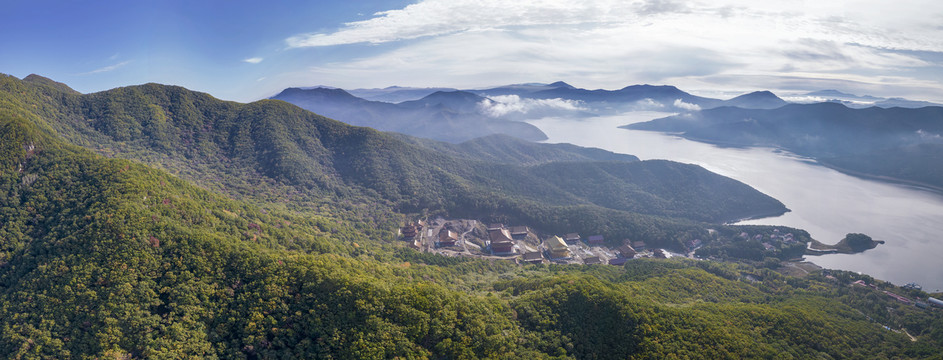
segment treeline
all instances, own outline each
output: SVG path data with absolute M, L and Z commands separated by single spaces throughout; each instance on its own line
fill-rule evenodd
M 834 280 L 817 275 L 802 280 L 744 265 L 685 260 L 633 260 L 622 266 L 515 265 L 506 261 L 451 259 L 399 249 L 368 231 L 372 218 L 355 222 L 268 204 L 263 197 L 234 198 L 209 191 L 168 172 L 124 159 L 108 159 L 63 141 L 41 113 L 57 113 L 61 107 L 31 107 L 35 103 L 12 101 L 7 91 L 0 102 L 0 192 L 0 357 L 7 358 L 436 358 L 829 358 L 938 358 L 943 313 L 896 306 L 889 296 L 863 296 L 847 285 L 855 275 L 838 273 Z M 538 214 L 554 221 L 571 218 L 593 225 L 641 223 L 639 231 L 657 230 L 673 240 L 678 233 L 703 236 L 701 225 L 623 212 L 632 219 L 607 219 L 610 212 L 589 206 L 560 207 L 548 213 L 538 202 L 520 214 Z M 884 329 L 880 324 L 914 327 L 918 341 Z M 348 214 L 360 214 L 354 197 L 338 197 L 340 203 L 350 201 Z M 275 181 L 258 190 L 298 189 Z M 682 225 L 674 230 L 659 221 Z M 342 126 L 345 131 L 370 131 Z M 364 195 L 377 190 L 363 186 Z
M 310 213 L 350 223 L 368 224 L 359 229 L 373 237 L 384 236 L 371 228 L 390 232 L 400 220 L 395 213 L 419 213 L 496 220 L 522 221 L 532 227 L 559 232 L 600 233 L 617 242 L 627 238 L 670 244 L 688 236 L 691 221 L 722 222 L 759 214 L 775 215 L 787 209 L 779 202 L 743 184 L 697 167 L 662 161 L 630 162 L 595 161 L 599 159 L 635 160 L 629 157 L 568 146 L 529 146 L 505 137 L 494 137 L 458 146 L 422 142 L 415 144 L 369 129 L 349 126 L 271 99 L 248 104 L 226 102 L 178 87 L 153 84 L 121 88 L 87 95 L 66 91 L 37 76 L 26 82 L 3 76 L 0 86 L 7 101 L 38 111 L 36 120 L 53 128 L 68 141 L 108 156 L 132 159 L 160 168 L 206 188 L 265 207 Z M 543 162 L 540 166 L 524 166 L 506 161 L 517 154 Z M 496 163 L 468 159 L 474 156 L 502 160 Z

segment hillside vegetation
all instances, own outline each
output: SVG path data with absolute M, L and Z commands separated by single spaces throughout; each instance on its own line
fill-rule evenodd
M 699 167 L 667 162 L 592 162 L 604 153 L 557 146 L 539 157 L 543 165 L 535 167 L 504 161 L 522 151 L 489 156 L 479 149 L 487 148 L 526 149 L 516 139 L 488 138 L 489 145 L 421 145 L 367 128 L 353 127 L 309 112 L 281 101 L 267 100 L 246 104 L 226 102 L 178 87 L 150 84 L 116 89 L 87 95 L 78 95 L 41 83 L 3 77 L 0 86 L 11 102 L 40 110 L 41 120 L 72 144 L 88 147 L 106 156 L 133 159 L 171 172 L 208 189 L 273 207 L 310 212 L 357 223 L 371 219 L 364 231 L 381 228 L 391 232 L 396 220 L 394 212 L 439 214 L 525 224 L 554 233 L 574 232 L 600 233 L 614 239 L 632 238 L 677 247 L 694 233 L 705 233 L 704 227 L 691 221 L 726 222 L 753 215 L 774 215 L 787 211 L 780 202 L 736 181 L 709 172 Z M 590 161 L 560 163 L 556 160 L 573 160 L 577 155 Z M 477 155 L 498 160 L 502 164 L 473 159 Z M 612 159 L 626 158 L 609 153 Z
M 50 358 L 213 358 L 258 359 L 281 358 L 535 358 L 647 359 L 652 358 L 939 358 L 943 339 L 943 312 L 905 306 L 875 289 L 847 285 L 858 279 L 916 298 L 926 293 L 898 288 L 854 273 L 817 274 L 800 279 L 745 265 L 689 260 L 633 260 L 624 267 L 543 265 L 518 266 L 510 262 L 440 257 L 393 246 L 367 229 L 378 220 L 363 216 L 361 205 L 349 205 L 348 219 L 318 215 L 311 204 L 294 207 L 272 205 L 291 193 L 249 195 L 256 192 L 313 189 L 293 200 L 313 199 L 333 191 L 332 202 L 382 199 L 383 187 L 333 173 L 305 180 L 319 165 L 335 170 L 343 153 L 364 154 L 364 143 L 426 154 L 424 149 L 401 144 L 371 130 L 349 127 L 301 112 L 312 132 L 285 134 L 311 148 L 339 149 L 342 154 L 319 158 L 266 134 L 266 127 L 290 126 L 294 108 L 270 101 L 248 105 L 220 102 L 196 93 L 167 102 L 170 109 L 193 104 L 191 121 L 230 107 L 232 117 L 213 120 L 213 131 L 198 132 L 206 123 L 161 127 L 159 114 L 150 120 L 124 117 L 117 104 L 104 111 L 86 101 L 102 101 L 102 94 L 78 95 L 4 78 L 0 112 L 0 357 L 15 359 Z M 100 112 L 125 121 L 131 134 L 153 126 L 160 135 L 115 139 L 110 121 L 101 121 L 101 132 L 80 114 Z M 338 139 L 307 137 L 315 131 L 336 135 L 361 134 L 362 143 L 337 144 Z M 247 126 L 254 131 L 242 141 L 223 141 Z M 220 192 L 214 190 L 241 180 L 246 187 Z M 917 341 L 882 327 L 905 328 Z M 224 155 L 231 168 L 207 161 Z M 150 150 L 166 136 L 165 152 Z M 198 170 L 216 171 L 204 179 Z M 288 120 L 275 122 L 269 111 Z M 135 159 L 106 158 L 103 153 Z M 266 165 L 290 171 L 284 175 Z M 84 142 L 95 151 L 75 145 Z

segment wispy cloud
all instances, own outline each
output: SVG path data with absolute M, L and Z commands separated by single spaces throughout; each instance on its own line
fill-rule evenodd
M 250 58 L 247 58 L 241 61 L 252 64 L 257 64 L 263 61 L 264 59 L 260 57 L 254 57 Z
M 400 43 L 369 57 L 317 65 L 299 77 L 343 86 L 350 79 L 374 79 L 378 87 L 392 84 L 468 86 L 567 79 L 585 87 L 617 88 L 634 83 L 667 83 L 690 88 L 716 88 L 736 82 L 714 82 L 726 79 L 740 79 L 756 90 L 789 82 L 782 78 L 844 79 L 851 83 L 888 83 L 925 87 L 927 77 L 920 74 L 920 69 L 936 65 L 920 57 L 919 52 L 943 53 L 943 27 L 938 26 L 942 6 L 933 1 L 922 0 L 904 5 L 878 0 L 863 0 L 852 5 L 845 1 L 807 3 L 800 7 L 781 2 L 759 2 L 744 0 L 726 0 L 707 2 L 656 0 L 629 2 L 618 0 L 556 0 L 534 1 L 478 0 L 423 0 L 403 8 L 380 12 L 365 20 L 348 23 L 333 31 L 292 36 L 284 41 L 290 48 L 317 47 L 349 44 Z M 781 78 L 779 82 L 758 83 L 758 79 Z
M 91 71 L 79 74 L 77 75 L 88 75 L 109 72 L 115 70 L 124 66 L 130 63 L 131 63 L 130 59 L 129 61 L 125 61 L 115 64 L 96 69 Z
M 840 1 L 797 7 L 791 4 L 776 2 L 759 4 L 746 0 L 728 0 L 709 2 L 654 0 L 631 2 L 620 0 L 554 0 L 532 1 L 480 0 L 424 0 L 400 9 L 378 12 L 370 19 L 347 23 L 335 32 L 301 34 L 285 39 L 289 47 L 307 47 L 362 43 L 380 43 L 451 34 L 468 31 L 550 25 L 631 24 L 670 19 L 680 19 L 679 36 L 691 32 L 702 37 L 700 31 L 716 33 L 715 29 L 703 27 L 705 21 L 718 18 L 734 25 L 741 32 L 735 38 L 764 38 L 767 34 L 776 33 L 797 38 L 813 38 L 887 48 L 933 51 L 943 49 L 943 40 L 937 36 L 941 30 L 931 10 L 939 7 L 931 0 L 922 0 L 903 6 L 878 0 L 860 1 L 854 4 Z M 744 33 L 741 26 L 748 22 L 757 26 Z
M 688 103 L 685 102 L 680 99 L 676 99 L 673 103 L 674 106 L 681 109 L 689 111 L 697 111 L 701 110 L 700 106 L 696 104 Z
M 485 114 L 492 117 L 499 117 L 514 113 L 526 114 L 535 111 L 577 111 L 584 110 L 580 101 L 557 98 L 547 99 L 523 99 L 516 95 L 504 95 L 502 96 L 493 96 L 488 99 L 482 100 L 478 105 L 479 109 Z
M 634 12 L 635 5 L 622 1 L 572 1 L 558 0 L 536 1 L 472 0 L 425 0 L 402 9 L 377 12 L 372 19 L 348 23 L 341 29 L 332 33 L 317 33 L 292 36 L 286 40 L 289 47 L 307 47 L 362 43 L 380 43 L 468 31 L 499 28 L 510 26 L 527 26 L 575 24 L 625 21 L 625 16 Z

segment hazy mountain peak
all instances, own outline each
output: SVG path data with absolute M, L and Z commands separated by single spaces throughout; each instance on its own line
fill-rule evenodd
M 421 100 L 449 99 L 457 99 L 472 100 L 479 101 L 485 99 L 478 95 L 466 91 L 458 90 L 453 91 L 437 91 L 433 93 L 422 98 Z
M 341 98 L 347 98 L 358 99 L 357 97 L 342 89 L 338 88 L 321 87 L 309 88 L 304 88 L 290 87 L 270 98 L 274 99 L 289 96 L 305 95 L 312 96 L 317 96 Z
M 563 81 L 558 81 L 547 85 L 550 87 L 559 88 L 563 87 L 561 88 L 576 89 L 573 86 Z
M 724 105 L 744 108 L 767 109 L 777 108 L 785 105 L 788 103 L 768 90 L 756 91 L 738 96 L 729 100 L 724 101 Z

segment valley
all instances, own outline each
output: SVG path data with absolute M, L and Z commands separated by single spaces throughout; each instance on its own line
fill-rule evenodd
M 780 150 L 760 147 L 753 148 L 717 146 L 689 140 L 676 136 L 647 131 L 623 130 L 617 133 L 613 130 L 627 123 L 641 123 L 670 115 L 658 112 L 635 112 L 622 115 L 575 121 L 563 118 L 548 118 L 531 122 L 548 134 L 550 141 L 599 146 L 615 152 L 632 153 L 643 159 L 667 159 L 700 165 L 712 171 L 740 180 L 783 201 L 792 211 L 781 216 L 742 221 L 737 224 L 759 224 L 788 226 L 806 230 L 812 238 L 827 244 L 837 243 L 848 233 L 864 233 L 887 243 L 855 255 L 835 254 L 810 257 L 810 261 L 827 268 L 857 271 L 900 284 L 917 282 L 929 289 L 943 289 L 943 274 L 933 265 L 942 250 L 934 235 L 943 232 L 936 219 L 943 211 L 943 197 L 934 192 L 846 175 L 821 165 L 812 160 Z M 596 134 L 592 142 L 584 141 L 590 134 Z
M 662 0 L 522 1 L 435 0 L 307 1 L 52 1 L 4 1 L 0 61 L 0 360 L 186 359 L 646 360 L 659 359 L 943 359 L 943 65 L 943 2 L 772 2 Z
M 149 84 L 84 95 L 46 78 L 0 78 L 0 142 L 4 155 L 0 162 L 0 321 L 0 353 L 9 357 L 189 357 L 262 358 L 283 357 L 550 358 L 704 356 L 713 357 L 840 356 L 928 357 L 943 341 L 936 332 L 943 310 L 914 305 L 935 295 L 850 272 L 807 270 L 797 278 L 779 265 L 812 239 L 805 230 L 784 226 L 726 224 L 738 219 L 797 212 L 756 189 L 698 166 L 621 154 L 621 149 L 587 149 L 571 145 L 536 144 L 499 136 L 450 145 L 350 126 L 272 99 L 241 105 L 179 87 Z M 404 219 L 431 219 L 433 234 L 457 239 L 462 251 L 445 251 L 425 237 L 413 249 L 401 239 Z M 907 304 L 892 296 L 861 298 L 863 293 L 877 290 L 916 300 Z M 706 260 L 663 257 L 692 251 Z M 776 321 L 777 331 L 757 330 Z M 713 334 L 705 338 L 690 338 L 692 333 Z M 875 287 L 853 286 L 859 280 Z

